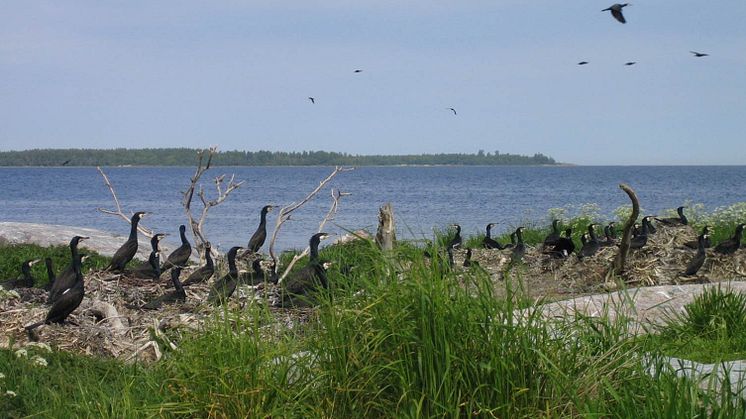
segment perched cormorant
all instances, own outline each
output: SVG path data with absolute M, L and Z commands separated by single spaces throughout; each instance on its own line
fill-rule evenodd
M 525 253 L 526 249 L 523 239 L 522 235 L 523 227 L 518 227 L 515 232 L 516 237 L 517 241 L 512 251 L 511 256 L 511 263 L 515 263 L 521 261 Z
M 693 57 L 697 57 L 697 58 L 709 56 L 710 55 L 706 53 L 702 53 L 694 51 L 689 51 L 695 56 Z
M 707 235 L 707 237 L 704 242 L 704 248 L 708 248 L 712 247 L 710 236 L 709 237 L 710 231 L 709 226 L 705 225 L 702 230 L 701 235 Z M 685 242 L 684 244 L 685 246 L 693 249 L 697 249 L 699 245 L 699 235 L 697 240 L 689 241 Z
M 706 258 L 706 255 L 704 243 L 709 237 L 708 235 L 704 234 L 699 236 L 698 241 L 698 249 L 696 254 L 689 263 L 683 275 L 690 276 L 695 275 L 698 271 L 703 265 Z
M 247 248 L 249 252 L 253 253 L 257 253 L 263 245 L 265 241 L 267 236 L 266 227 L 266 219 L 267 213 L 273 210 L 274 206 L 270 205 L 267 205 L 262 208 L 260 215 L 260 222 L 256 230 L 253 234 L 249 241 Z
M 6 281 L 0 284 L 6 289 L 23 288 L 30 288 L 34 286 L 35 280 L 31 274 L 31 267 L 41 261 L 41 259 L 25 260 L 21 266 L 21 270 L 22 276 L 19 278 Z
M 497 223 L 489 223 L 486 227 L 486 235 L 483 241 L 483 247 L 487 249 L 497 249 L 502 250 L 504 247 L 495 240 L 491 238 L 491 228 Z
M 568 256 L 573 253 L 575 249 L 575 245 L 572 239 L 572 229 L 568 227 L 565 231 L 565 237 L 560 237 L 549 252 L 544 252 L 555 258 L 563 258 Z
M 614 228 L 614 221 L 604 227 L 604 232 L 605 240 L 598 243 L 603 247 L 610 247 L 616 244 Z
M 315 104 L 315 98 L 313 97 L 308 97 L 309 101 L 313 104 Z
M 559 221 L 557 218 L 552 221 L 552 232 L 547 235 L 544 240 L 543 245 L 546 247 L 555 245 L 558 239 L 560 238 Z
M 197 283 L 205 282 L 211 278 L 215 271 L 214 266 L 214 262 L 211 256 L 211 246 L 210 242 L 205 242 L 205 264 L 196 270 L 184 281 L 183 286 L 188 286 Z
M 261 260 L 257 258 L 253 260 L 252 265 L 252 272 L 248 272 L 240 273 L 238 279 L 239 283 L 254 286 L 264 282 L 265 278 L 264 272 L 261 266 Z
M 622 13 L 622 9 L 627 6 L 628 6 L 628 3 L 620 4 L 617 3 L 607 8 L 602 10 L 602 12 L 605 11 L 610 11 L 612 16 L 618 21 L 622 23 L 626 23 L 626 20 Z
M 160 254 L 159 243 L 166 234 L 158 233 L 151 238 L 151 246 L 152 250 L 147 261 L 142 263 L 132 270 L 133 276 L 137 278 L 143 278 L 154 279 L 159 278 L 161 274 L 160 261 Z
M 310 253 L 308 264 L 299 270 L 292 273 L 285 278 L 282 283 L 280 289 L 280 298 L 276 305 L 284 307 L 300 305 L 308 305 L 307 301 L 309 294 L 318 289 L 328 287 L 325 265 L 318 258 L 318 248 L 321 240 L 326 238 L 330 235 L 322 232 L 313 235 L 309 241 Z
M 46 259 L 45 257 L 45 262 L 47 273 L 48 279 L 48 283 L 44 286 L 44 290 L 49 291 L 50 291 L 56 279 L 56 275 L 53 268 L 53 262 L 51 258 L 47 257 Z
M 133 259 L 137 252 L 138 248 L 138 237 L 137 239 L 138 232 L 137 228 L 139 221 L 148 213 L 140 211 L 134 214 L 131 219 L 131 228 L 128 240 L 115 252 L 109 265 L 104 269 L 123 272 L 127 264 Z
M 82 256 L 78 254 L 73 264 L 73 271 L 75 275 L 75 281 L 70 287 L 63 289 L 59 296 L 52 305 L 44 321 L 39 322 L 25 327 L 28 332 L 44 324 L 57 323 L 62 324 L 67 317 L 79 306 L 83 299 L 84 295 L 84 279 L 81 270 Z
M 454 114 L 454 115 L 458 115 L 457 114 L 456 110 L 452 107 L 447 108 L 452 111 Z
M 50 288 L 48 297 L 47 304 L 52 304 L 57 300 L 65 289 L 68 289 L 74 285 L 77 279 L 75 272 L 75 265 L 79 258 L 79 253 L 78 246 L 81 241 L 88 239 L 88 237 L 78 236 L 74 236 L 71 240 L 69 245 L 71 253 L 71 264 L 59 274 Z
M 127 305 L 128 308 L 138 309 L 153 310 L 159 309 L 163 304 L 171 304 L 179 302 L 184 302 L 186 299 L 186 293 L 179 279 L 181 271 L 181 267 L 176 266 L 171 271 L 171 278 L 174 289 L 139 307 Z
M 716 246 L 714 250 L 719 253 L 724 254 L 732 254 L 736 252 L 739 248 L 741 243 L 741 237 L 743 233 L 745 224 L 742 223 L 737 226 L 734 233 L 733 237 L 729 239 L 723 241 Z
M 180 225 L 179 229 L 181 241 L 182 244 L 170 254 L 164 263 L 161 268 L 161 274 L 169 269 L 176 267 L 182 268 L 186 266 L 191 256 L 192 249 L 191 245 L 187 239 L 185 232 L 186 232 L 186 225 Z
M 453 224 L 450 226 L 456 228 L 456 232 L 454 236 L 450 241 L 447 246 L 447 248 L 452 248 L 450 249 L 456 248 L 461 246 L 462 242 L 461 232 L 461 228 L 459 224 Z
M 587 61 L 580 61 L 582 62 L 578 62 L 577 65 L 586 65 L 590 63 Z
M 583 240 L 583 245 L 578 254 L 578 258 L 581 259 L 592 256 L 597 253 L 601 246 L 595 233 L 595 228 L 596 224 L 591 223 L 588 227 L 587 240 Z M 584 234 L 583 237 L 587 237 Z
M 679 226 L 688 225 L 688 220 L 683 211 L 687 207 L 681 206 L 677 208 L 678 217 L 664 218 L 655 218 L 655 220 L 667 226 Z
M 472 266 L 472 260 L 471 262 L 472 254 L 472 250 L 471 248 L 467 248 L 465 258 L 462 265 L 464 266 L 462 267 L 468 267 Z
M 650 220 L 655 217 L 653 216 L 646 216 L 642 218 L 642 222 L 644 226 L 647 226 L 648 234 L 651 235 L 657 233 L 657 228 L 653 225 L 651 221 Z
M 229 267 L 229 272 L 225 275 L 213 283 L 208 296 L 207 301 L 215 305 L 220 305 L 227 301 L 236 289 L 238 278 L 238 272 L 235 261 L 237 252 L 244 248 L 237 246 L 230 249 L 227 255 Z
M 630 239 L 630 249 L 639 249 L 643 247 L 647 242 L 649 231 L 649 223 L 644 222 L 646 218 L 643 218 L 643 223 L 639 233 Z M 637 224 L 635 227 L 637 228 Z
M 503 249 L 505 249 L 514 248 L 516 244 L 516 236 L 515 232 L 511 232 L 513 233 L 510 233 L 510 243 L 506 243 L 503 247 Z

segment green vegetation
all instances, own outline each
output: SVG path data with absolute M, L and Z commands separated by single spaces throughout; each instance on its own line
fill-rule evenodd
M 692 303 L 686 305 L 684 313 L 673 313 L 659 333 L 646 338 L 648 346 L 661 348 L 664 353 L 673 356 L 707 363 L 746 358 L 746 295 L 712 287 L 695 297 Z
M 629 336 L 629 322 L 623 318 L 594 318 L 548 319 L 509 284 L 506 298 L 496 297 L 490 279 L 481 270 L 455 271 L 424 258 L 421 250 L 405 244 L 391 254 L 383 254 L 369 240 L 324 249 L 321 257 L 333 261 L 329 290 L 320 295 L 321 304 L 291 328 L 281 326 L 277 314 L 258 304 L 219 312 L 198 332 L 172 337 L 179 349 L 167 351 L 159 362 L 151 365 L 127 365 L 120 362 L 27 348 L 27 356 L 18 356 L 12 351 L 0 350 L 0 411 L 11 417 L 31 416 L 54 417 L 427 417 L 744 417 L 745 402 L 726 388 L 701 389 L 699 383 L 677 376 L 656 353 L 648 357 L 649 348 Z M 46 359 L 47 367 L 34 362 L 33 354 Z
M 48 257 L 52 259 L 55 272 L 59 273 L 63 269 L 69 265 L 71 259 L 69 246 L 55 246 L 46 248 L 31 244 L 22 244 L 20 245 L 0 245 L 0 282 L 9 279 L 13 279 L 21 276 L 21 264 L 25 261 L 31 259 L 41 259 L 42 261 L 32 267 L 32 275 L 37 281 L 37 286 L 43 286 L 48 282 L 47 271 L 43 260 Z M 92 269 L 99 270 L 108 265 L 110 258 L 102 256 L 97 253 L 82 248 L 80 252 L 90 256 L 83 265 L 83 274 Z
M 354 155 L 343 153 L 320 151 L 286 152 L 254 151 L 221 151 L 214 156 L 212 164 L 222 166 L 332 166 L 336 165 L 351 166 L 396 165 L 551 165 L 556 164 L 555 160 L 540 153 L 528 156 L 501 153 L 497 150 L 493 153 L 480 150 L 477 154 L 446 154 L 398 155 Z M 134 149 L 41 149 L 0 152 L 0 166 L 102 166 L 134 165 L 139 166 L 189 166 L 195 164 L 197 149 L 183 148 Z

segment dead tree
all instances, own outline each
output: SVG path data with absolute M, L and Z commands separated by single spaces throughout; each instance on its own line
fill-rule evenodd
M 392 204 L 390 202 L 379 208 L 379 221 L 375 241 L 382 250 L 389 251 L 393 249 L 396 239 L 394 216 Z
M 276 218 L 275 227 L 270 240 L 269 251 L 274 264 L 275 271 L 277 270 L 278 260 L 275 250 L 275 245 L 278 234 L 282 226 L 290 219 L 293 212 L 300 208 L 312 199 L 339 173 L 353 170 L 355 168 L 336 166 L 332 173 L 322 180 L 319 185 L 302 200 L 283 207 Z M 340 197 L 350 194 L 332 190 L 332 206 L 320 224 L 319 232 L 329 220 L 332 219 L 337 210 Z M 297 261 L 308 253 L 309 249 L 307 247 L 300 255 L 296 255 L 286 269 L 280 279 L 281 280 L 285 277 L 292 267 Z
M 232 175 L 227 184 L 224 183 L 226 175 L 220 175 L 214 179 L 217 195 L 214 199 L 208 199 L 202 184 L 198 183 L 205 172 L 210 169 L 213 156 L 217 152 L 217 147 L 213 147 L 198 151 L 197 155 L 198 159 L 197 163 L 197 167 L 194 174 L 191 178 L 189 187 L 183 194 L 182 204 L 184 208 L 195 242 L 197 248 L 201 258 L 205 243 L 208 241 L 203 232 L 203 227 L 210 208 L 217 206 L 226 200 L 232 191 L 240 187 L 245 181 L 235 182 L 235 175 Z M 199 219 L 195 219 L 191 207 L 198 184 L 199 188 L 197 194 L 203 206 Z M 207 162 L 204 161 L 207 153 Z
M 102 176 L 105 184 L 108 188 L 113 198 L 117 210 L 110 210 L 102 208 L 97 208 L 98 211 L 105 214 L 117 216 L 122 219 L 129 223 L 131 222 L 131 215 L 126 215 L 123 211 L 113 186 L 108 177 L 101 168 L 100 166 L 97 166 L 97 170 Z M 153 231 L 145 227 L 140 223 L 137 230 L 148 237 L 153 237 L 154 233 Z
M 625 267 L 630 247 L 631 233 L 640 211 L 639 201 L 634 190 L 626 184 L 620 184 L 619 186 L 629 197 L 632 202 L 632 212 L 629 218 L 626 222 L 623 228 L 623 233 L 618 252 L 614 260 L 612 272 L 616 275 L 620 275 L 625 271 Z

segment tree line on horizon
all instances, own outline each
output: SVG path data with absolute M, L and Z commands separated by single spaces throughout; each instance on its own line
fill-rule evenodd
M 424 154 L 416 155 L 354 155 L 346 153 L 319 151 L 285 152 L 261 150 L 259 151 L 218 151 L 213 158 L 212 164 L 216 166 L 335 166 L 412 165 L 550 165 L 557 164 L 553 158 L 537 153 L 532 156 L 479 151 L 475 154 L 457 153 Z M 198 149 L 182 148 L 118 149 L 38 149 L 19 151 L 0 151 L 0 166 L 189 166 L 195 164 Z

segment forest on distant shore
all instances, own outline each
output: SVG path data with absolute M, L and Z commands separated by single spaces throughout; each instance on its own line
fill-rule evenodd
M 333 165 L 356 166 L 393 165 L 552 165 L 557 164 L 554 159 L 539 153 L 530 156 L 479 151 L 474 154 L 453 153 L 410 155 L 355 155 L 344 153 L 320 151 L 285 152 L 259 151 L 218 151 L 213 158 L 213 165 L 226 166 L 322 166 Z M 194 165 L 198 149 L 183 148 L 119 149 L 40 149 L 0 152 L 0 166 L 185 166 Z

